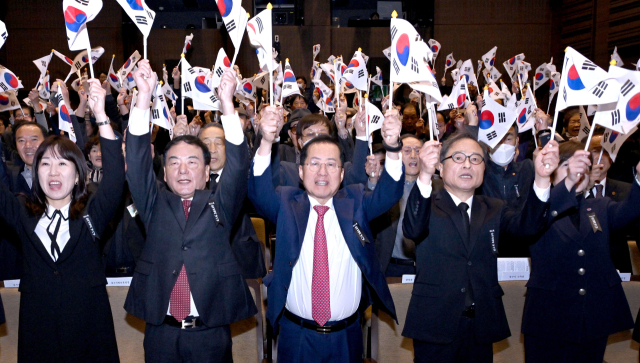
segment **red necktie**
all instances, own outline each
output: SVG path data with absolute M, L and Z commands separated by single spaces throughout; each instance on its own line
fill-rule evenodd
M 190 288 L 184 264 L 183 264 L 178 277 L 170 295 L 170 313 L 176 320 L 181 321 L 185 319 L 190 313 Z M 182 200 L 185 217 L 188 219 L 191 200 Z
M 315 231 L 314 242 L 314 252 L 312 282 L 312 317 L 321 327 L 331 318 L 330 293 L 330 280 L 328 262 L 327 242 L 324 225 L 324 215 L 330 208 L 326 206 L 313 206 L 314 210 L 318 213 L 318 218 Z

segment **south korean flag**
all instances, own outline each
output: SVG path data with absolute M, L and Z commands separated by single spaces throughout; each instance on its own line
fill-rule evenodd
M 617 66 L 611 65 L 608 73 L 620 86 L 618 98 L 615 102 L 608 104 L 603 104 L 599 105 L 595 114 L 594 122 L 612 130 L 622 133 L 629 133 L 640 121 L 640 72 L 628 70 Z
M 494 46 L 492 49 L 482 56 L 482 62 L 483 62 L 486 69 L 490 70 L 494 68 L 496 54 L 497 52 L 497 46 Z
M 63 0 L 62 4 L 63 10 L 68 43 L 70 50 L 86 50 L 89 46 L 89 39 L 87 29 L 87 23 L 93 20 L 101 10 L 103 5 L 102 0 Z
M 504 62 L 503 61 L 503 65 L 507 71 L 510 77 L 514 78 L 514 74 L 517 70 L 517 63 L 524 60 L 526 58 L 525 57 L 524 53 L 521 53 L 517 55 Z
M 220 84 L 222 76 L 226 69 L 230 69 L 230 61 L 224 49 L 225 48 L 220 48 L 219 52 L 218 52 L 211 79 L 209 86 L 212 88 L 217 88 Z
M 360 51 L 356 51 L 352 59 L 346 69 L 342 74 L 342 78 L 353 85 L 357 89 L 363 91 L 367 91 L 368 74 L 365 62 L 362 56 Z
M 534 92 L 527 88 L 526 93 L 524 98 L 518 102 L 516 110 L 518 130 L 519 133 L 530 130 L 534 126 L 535 122 L 535 117 L 531 117 L 535 114 L 536 106 L 534 96 Z
M 620 93 L 620 89 L 621 85 L 609 74 L 590 60 L 569 46 L 566 50 L 559 93 L 557 98 L 556 111 L 559 111 L 571 106 L 582 105 L 597 105 L 616 102 Z
M 155 89 L 153 105 L 151 115 L 151 122 L 159 126 L 168 130 L 172 139 L 173 128 L 175 125 L 175 123 L 171 116 L 165 97 L 163 93 L 161 85 L 158 83 Z
M 376 131 L 381 129 L 384 118 L 384 116 L 380 110 L 376 106 L 372 104 L 366 98 L 365 104 L 367 117 L 368 127 L 368 135 Z
M 123 65 L 118 71 L 119 76 L 122 78 L 126 77 L 133 69 L 136 64 L 141 58 L 139 52 L 136 50 L 127 60 Z
M 23 88 L 21 81 L 17 78 L 13 72 L 1 65 L 0 66 L 0 84 L 1 92 L 5 92 L 11 90 Z
M 472 85 L 478 87 L 478 82 L 476 77 L 474 73 L 473 64 L 471 60 L 472 59 L 469 59 L 463 63 L 459 70 L 459 76 L 461 80 L 464 76 L 466 82 L 468 85 Z
M 469 92 L 468 91 L 466 81 L 464 77 L 462 77 L 460 82 L 454 87 L 452 93 L 447 100 L 443 100 L 437 110 L 442 111 L 451 109 L 456 108 L 465 108 L 467 101 Z
M 435 62 L 441 48 L 441 47 L 440 43 L 436 40 L 434 39 L 430 39 L 428 42 L 428 44 L 430 48 L 433 53 L 433 57 L 432 64 L 435 64 Z
M 8 34 L 5 23 L 1 21 L 0 22 L 0 48 L 3 46 L 8 36 Z
M 536 68 L 536 72 L 534 78 L 534 91 L 536 90 L 546 82 L 550 79 L 551 73 L 549 70 L 547 63 L 544 63 L 540 65 L 540 66 Z
M 479 120 L 478 141 L 482 141 L 492 149 L 499 143 L 509 130 L 515 120 L 516 116 L 514 112 L 499 104 L 490 97 L 487 90 L 484 91 L 483 104 L 482 110 L 479 116 Z
M 603 135 L 601 143 L 602 147 L 608 152 L 613 162 L 615 162 L 618 153 L 622 145 L 626 139 L 637 131 L 637 127 L 633 127 L 625 134 L 620 133 L 616 131 L 607 129 Z
M 246 11 L 241 6 L 242 0 L 217 0 L 216 4 L 221 15 L 227 31 L 234 45 L 236 52 L 238 51 L 246 28 L 248 19 L 246 15 Z M 263 24 L 266 26 L 271 26 L 271 24 Z
M 413 26 L 408 21 L 397 18 L 392 18 L 390 31 L 392 40 L 391 53 L 391 61 L 390 78 L 391 82 L 404 83 L 424 81 L 428 80 L 427 71 L 425 65 L 424 58 L 432 53 L 427 44 L 423 42 L 420 36 Z
M 155 17 L 155 12 L 149 8 L 146 4 L 144 0 L 115 0 L 118 2 L 129 17 L 136 25 L 146 39 L 148 37 Z

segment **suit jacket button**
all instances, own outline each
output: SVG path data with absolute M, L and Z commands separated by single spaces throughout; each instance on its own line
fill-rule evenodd
M 172 274 L 177 275 L 178 275 L 177 271 L 175 270 L 173 270 Z
M 188 249 L 188 247 L 184 246 L 182 249 L 185 251 L 189 250 Z
M 579 288 L 579 295 L 585 295 L 586 293 L 586 289 L 581 288 L 580 290 Z
M 472 264 L 471 260 L 470 262 L 469 260 L 467 264 L 469 265 L 467 266 L 469 266 L 473 265 Z
M 585 251 L 581 249 L 577 252 L 578 256 L 579 256 L 581 257 L 585 255 Z
M 580 268 L 578 271 L 579 276 L 580 275 L 584 275 L 585 274 L 585 270 L 584 268 Z
M 558 215 L 558 212 L 554 210 L 554 211 L 551 212 L 551 214 L 554 218 L 555 217 Z
M 289 260 L 289 265 L 292 266 L 292 262 L 290 261 Z
M 465 293 L 466 292 L 466 288 L 463 287 L 461 290 L 462 293 Z
M 54 273 L 55 275 L 59 275 L 59 271 L 55 270 L 57 271 L 54 271 Z

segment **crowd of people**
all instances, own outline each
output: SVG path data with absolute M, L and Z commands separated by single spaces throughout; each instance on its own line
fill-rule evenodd
M 172 106 L 173 132 L 149 123 L 156 78 L 147 60 L 140 60 L 134 76 L 137 89 L 135 104 L 128 89 L 112 90 L 105 73 L 70 91 L 60 79 L 51 89 L 76 111 L 71 116 L 76 142 L 58 128 L 58 110 L 52 101 L 42 110 L 37 89 L 28 93 L 32 106 L 0 114 L 0 236 L 0 280 L 20 279 L 19 362 L 119 362 L 118 349 L 105 278 L 132 276 L 124 310 L 146 322 L 144 349 L 146 362 L 232 362 L 230 324 L 258 313 L 245 279 L 262 278 L 268 294 L 267 318 L 277 337 L 279 362 L 361 362 L 364 356 L 362 314 L 371 304 L 398 319 L 386 278 L 416 275 L 403 335 L 413 340 L 415 362 L 492 362 L 492 344 L 510 336 L 497 274 L 497 257 L 531 257 L 531 271 L 522 324 L 527 362 L 602 362 L 609 335 L 635 326 L 618 272 L 632 272 L 628 243 L 640 235 L 640 133 L 633 134 L 618 152 L 615 164 L 601 145 L 604 129 L 596 129 L 587 149 L 578 138 L 581 114 L 574 107 L 563 111 L 562 130 L 551 130 L 552 118 L 542 110 L 535 111 L 535 133 L 519 133 L 516 123 L 494 149 L 476 140 L 483 96 L 471 85 L 468 107 L 439 113 L 430 123 L 423 104 L 408 97 L 404 85 L 381 101 L 384 117 L 382 129 L 368 136 L 365 108 L 354 103 L 353 95 L 342 95 L 334 114 L 324 114 L 316 105 L 319 94 L 302 76 L 296 79 L 301 92 L 286 98 L 283 105 L 270 105 L 268 91 L 259 92 L 255 102 L 241 103 L 235 96 L 239 75 L 227 68 L 217 89 L 220 111 L 197 111 L 189 98 Z M 252 216 L 265 218 L 276 242 L 267 246 L 273 261 L 265 262 L 262 246 L 251 221 Z M 172 72 L 174 91 L 180 97 L 180 73 L 177 67 Z M 514 97 L 524 96 L 514 80 Z M 0 324 L 5 321 L 0 299 Z

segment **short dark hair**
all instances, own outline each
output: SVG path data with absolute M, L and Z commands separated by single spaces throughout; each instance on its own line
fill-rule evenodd
M 467 139 L 472 140 L 479 145 L 483 152 L 484 162 L 488 159 L 486 148 L 479 142 L 470 134 L 468 132 L 462 131 L 463 132 L 458 132 L 454 134 L 444 142 L 441 151 L 440 156 L 440 160 L 442 164 L 446 157 L 448 152 L 453 145 L 459 141 Z
M 567 141 L 559 144 L 559 165 L 563 163 L 573 156 L 576 151 L 580 150 L 584 150 L 584 144 L 577 141 Z M 592 155 L 589 155 L 590 160 Z
M 333 137 L 329 135 L 319 135 L 308 142 L 304 145 L 301 151 L 300 156 L 300 165 L 304 165 L 307 159 L 308 155 L 308 151 L 311 146 L 315 144 L 321 144 L 321 143 L 334 145 L 339 148 L 340 160 L 341 166 L 344 166 L 345 160 L 344 162 L 344 157 L 342 148 L 340 143 Z
M 211 122 L 206 124 L 199 130 L 198 137 L 205 129 L 212 128 L 216 128 L 220 129 L 224 131 L 224 130 L 223 126 L 219 123 L 215 122 Z
M 312 126 L 318 124 L 324 124 L 328 128 L 330 136 L 331 134 L 332 136 L 334 131 L 332 122 L 326 117 L 322 115 L 316 114 L 310 114 L 301 118 L 297 126 L 296 132 L 298 139 L 302 138 L 303 131 Z
M 47 150 L 51 149 L 52 153 L 56 156 L 63 159 L 68 160 L 74 164 L 78 175 L 78 182 L 74 187 L 71 193 L 70 218 L 75 219 L 80 215 L 86 203 L 88 196 L 86 186 L 87 167 L 83 153 L 75 143 L 65 136 L 48 136 L 39 146 L 34 156 L 33 169 L 32 175 L 33 181 L 33 194 L 26 206 L 34 216 L 41 215 L 46 209 L 46 196 L 39 183 L 38 176 L 39 163 Z
M 87 160 L 89 160 L 89 156 L 92 148 L 94 147 L 92 146 L 100 145 L 100 142 L 99 135 L 94 135 L 89 139 L 85 145 L 84 150 L 84 154 Z
M 13 130 L 13 138 L 14 146 L 17 147 L 16 140 L 17 142 L 16 136 L 17 138 L 17 131 L 21 128 L 25 126 L 35 126 L 41 130 L 43 138 L 46 138 L 48 135 L 48 131 L 45 127 L 40 124 L 36 122 L 30 121 L 22 121 L 17 123 L 16 124 Z
M 373 144 L 372 147 L 372 154 L 375 154 L 373 155 L 380 153 L 386 154 L 386 150 L 382 144 Z
M 404 141 L 405 140 L 409 138 L 413 138 L 417 140 L 422 144 L 420 145 L 424 144 L 424 141 L 422 140 L 417 136 L 415 134 L 407 133 L 408 134 L 401 135 L 400 139 Z
M 285 104 L 291 105 L 297 100 L 295 99 L 301 98 L 307 105 L 308 103 L 308 101 L 306 97 L 300 94 L 295 94 L 290 96 L 285 100 Z
M 163 165 L 167 166 L 166 165 L 167 155 L 169 150 L 173 147 L 179 143 L 183 142 L 187 144 L 192 145 L 198 146 L 202 149 L 205 165 L 209 165 L 211 160 L 211 156 L 208 148 L 205 143 L 197 137 L 192 135 L 183 135 L 174 138 L 166 145 L 163 156 Z
M 296 81 L 300 79 L 302 79 L 306 86 L 308 83 L 305 76 L 298 76 L 296 79 Z

